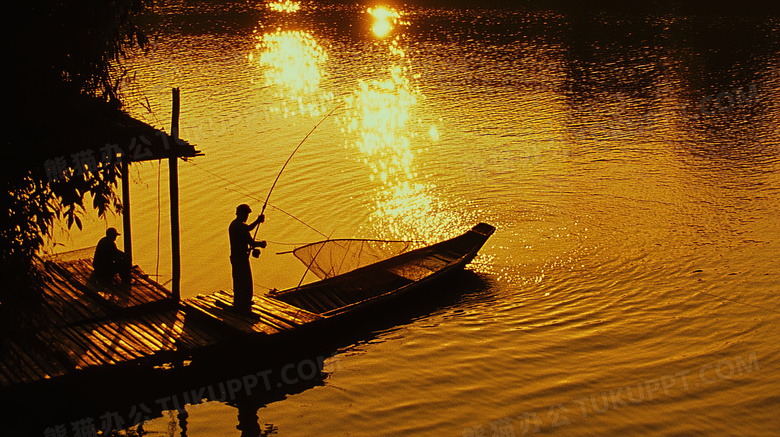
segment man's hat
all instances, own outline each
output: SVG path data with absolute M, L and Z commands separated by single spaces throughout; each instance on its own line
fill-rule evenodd
M 252 212 L 252 211 L 249 205 L 245 204 L 240 204 L 236 209 L 236 214 L 244 213 L 248 214 Z
M 106 231 L 106 236 L 117 236 L 121 234 L 113 227 L 109 227 Z

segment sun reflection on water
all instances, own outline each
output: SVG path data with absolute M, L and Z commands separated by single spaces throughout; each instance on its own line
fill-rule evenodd
M 365 155 L 364 162 L 371 167 L 373 180 L 376 174 L 382 182 L 391 181 L 399 173 L 408 178 L 414 177 L 412 164 L 414 153 L 411 148 L 410 133 L 406 128 L 409 121 L 411 109 L 417 102 L 419 91 L 411 87 L 405 68 L 395 65 L 388 70 L 388 79 L 360 80 L 358 89 L 345 99 L 347 108 L 346 117 L 349 120 L 344 130 L 348 134 L 356 133 L 359 139 L 353 144 Z
M 271 112 L 279 112 L 285 117 L 301 114 L 319 116 L 325 112 L 325 102 L 332 99 L 331 93 L 318 93 L 320 83 L 323 77 L 322 66 L 328 59 L 326 52 L 309 32 L 295 30 L 285 31 L 278 28 L 276 32 L 266 33 L 259 37 L 255 48 L 260 51 L 258 59 L 259 65 L 265 68 L 264 74 L 267 85 L 277 86 L 273 97 L 278 99 L 279 105 L 271 106 Z M 254 61 L 255 55 L 249 54 L 250 61 Z
M 436 125 L 426 125 L 418 118 L 419 104 L 424 98 L 414 81 L 420 76 L 413 74 L 411 61 L 402 47 L 402 35 L 377 43 L 386 52 L 382 57 L 384 69 L 377 75 L 359 80 L 355 90 L 344 98 L 346 112 L 339 119 L 347 139 L 347 146 L 359 150 L 362 161 L 370 168 L 370 178 L 375 184 L 371 219 L 375 231 L 385 238 L 436 241 L 463 229 L 458 219 L 446 203 L 438 197 L 436 186 L 426 180 L 425 172 L 418 169 L 420 163 L 416 158 L 432 143 L 438 141 L 440 133 Z M 385 36 L 392 28 L 392 24 L 399 24 L 400 13 L 383 8 L 368 9 L 377 20 L 373 30 L 377 36 Z
M 268 3 L 267 7 L 272 10 L 278 12 L 294 13 L 301 9 L 300 1 L 298 2 L 287 0 L 282 1 L 276 1 Z
M 437 125 L 422 121 L 419 104 L 424 98 L 415 83 L 420 76 L 413 73 L 412 64 L 403 47 L 403 32 L 393 37 L 375 41 L 380 69 L 359 77 L 353 90 L 342 97 L 344 112 L 336 118 L 346 139 L 344 145 L 359 152 L 360 160 L 368 167 L 374 193 L 360 193 L 369 199 L 371 232 L 382 238 L 437 241 L 464 230 L 463 217 L 441 197 L 440 191 L 421 167 L 419 156 L 441 137 Z M 324 78 L 328 55 L 310 32 L 299 30 L 278 30 L 258 36 L 255 52 L 248 56 L 261 70 L 267 86 L 272 87 L 275 102 L 269 110 L 284 117 L 321 117 L 333 107 L 334 93 L 320 91 L 320 85 Z M 378 37 L 385 37 L 395 26 L 407 24 L 400 20 L 402 13 L 378 6 L 367 11 L 377 20 L 373 30 Z
M 373 16 L 375 20 L 372 30 L 376 36 L 381 38 L 387 36 L 401 17 L 400 13 L 383 6 L 377 6 L 379 7 L 367 9 L 367 13 Z
M 407 180 L 387 184 L 375 192 L 375 210 L 370 219 L 376 226 L 382 237 L 393 239 L 420 240 L 430 242 L 438 241 L 463 230 L 458 216 L 452 212 L 451 206 L 437 196 L 435 185 Z

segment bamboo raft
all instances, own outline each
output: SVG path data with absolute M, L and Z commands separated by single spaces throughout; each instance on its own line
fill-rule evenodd
M 254 296 L 253 311 L 259 316 L 249 317 L 232 311 L 232 293 L 224 291 L 183 300 L 180 304 L 172 299 L 171 292 L 148 277 L 136 265 L 131 272 L 131 284 L 99 283 L 95 280 L 90 259 L 63 262 L 44 261 L 41 267 L 44 279 L 41 308 L 36 317 L 25 319 L 24 326 L 4 326 L 0 344 L 0 388 L 18 384 L 28 384 L 62 377 L 107 366 L 121 366 L 141 363 L 160 364 L 202 349 L 236 340 L 236 334 L 261 337 L 287 331 L 318 319 L 320 316 L 262 296 Z

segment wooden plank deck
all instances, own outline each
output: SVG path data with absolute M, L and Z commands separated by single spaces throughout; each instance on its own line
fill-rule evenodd
M 105 315 L 105 310 L 127 309 L 157 302 L 172 298 L 172 293 L 160 285 L 153 281 L 136 266 L 131 269 L 132 284 L 125 284 L 117 282 L 108 283 L 99 281 L 94 275 L 90 260 L 83 259 L 58 263 L 50 262 L 45 262 L 45 269 L 52 279 L 49 283 L 58 284 L 67 283 L 69 287 L 59 293 L 46 293 L 52 299 L 63 298 L 63 291 L 67 296 L 76 297 L 84 301 L 88 311 L 96 311 L 95 316 L 100 317 Z
M 182 301 L 186 309 L 199 312 L 224 328 L 237 334 L 262 334 L 269 335 L 290 330 L 302 325 L 323 318 L 320 316 L 277 300 L 262 296 L 253 296 L 252 308 L 253 316 L 237 312 L 232 308 L 233 299 L 232 292 L 219 291 L 209 295 L 201 295 Z
M 322 317 L 276 300 L 261 296 L 254 296 L 253 306 L 254 318 L 232 311 L 232 293 L 221 291 L 184 300 L 180 303 L 174 302 L 169 291 L 149 278 L 137 266 L 132 269 L 132 284 L 102 283 L 95 280 L 90 259 L 60 262 L 42 262 L 41 269 L 45 282 L 42 291 L 42 302 L 37 317 L 32 317 L 22 326 L 3 326 L 0 338 L 0 387 L 46 380 L 101 367 L 127 364 L 147 360 L 152 363 L 191 353 L 236 337 L 230 333 L 263 336 L 288 331 Z

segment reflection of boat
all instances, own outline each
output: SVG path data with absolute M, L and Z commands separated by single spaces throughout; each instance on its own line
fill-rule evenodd
M 303 286 L 270 293 L 268 297 L 274 298 L 327 318 L 357 312 L 401 295 L 416 291 L 435 280 L 452 272 L 461 269 L 472 260 L 483 245 L 496 229 L 492 225 L 480 223 L 462 235 L 428 246 L 408 251 L 371 264 L 356 268 L 345 273 L 337 272 L 334 276 L 330 276 L 321 269 L 314 270 L 323 279 Z M 338 244 L 338 239 L 319 243 L 310 261 L 305 263 L 311 269 L 316 259 L 328 250 L 328 243 Z M 370 240 L 352 240 L 358 242 L 364 242 Z M 365 252 L 366 248 L 361 248 L 360 252 Z

